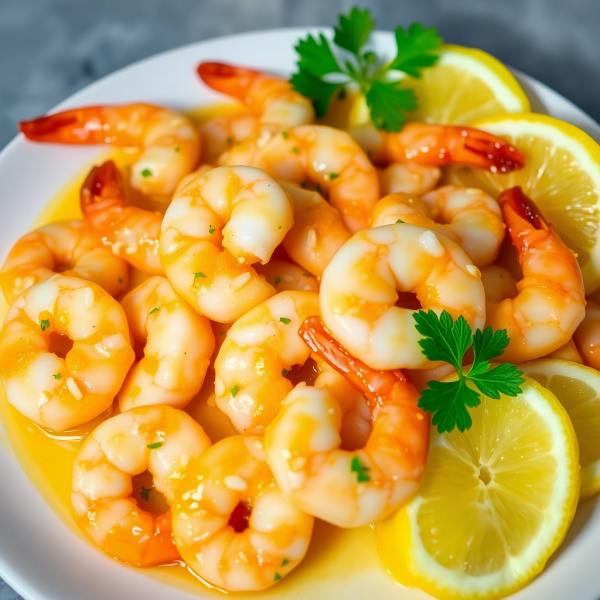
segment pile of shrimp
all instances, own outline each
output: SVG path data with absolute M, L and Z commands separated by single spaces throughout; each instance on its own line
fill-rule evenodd
M 574 255 L 519 188 L 507 189 L 496 199 L 481 190 L 441 185 L 443 165 L 458 164 L 502 174 L 524 166 L 524 154 L 501 139 L 473 128 L 409 123 L 398 133 L 383 133 L 367 125 L 351 132 L 316 124 L 311 102 L 293 90 L 286 80 L 252 70 L 216 63 L 202 63 L 197 72 L 206 85 L 245 104 L 243 113 L 215 118 L 199 127 L 174 110 L 146 104 L 82 107 L 21 123 L 20 129 L 30 141 L 69 144 L 105 144 L 138 149 L 138 159 L 124 175 L 111 160 L 92 168 L 80 191 L 82 220 L 52 223 L 25 235 L 13 246 L 0 272 L 0 285 L 10 307 L 0 334 L 0 376 L 10 404 L 40 427 L 56 432 L 72 432 L 96 418 L 100 424 L 82 441 L 73 464 L 72 501 L 76 521 L 92 542 L 111 557 L 142 568 L 183 561 L 207 583 L 224 591 L 263 590 L 277 583 L 299 565 L 308 551 L 315 517 L 342 528 L 358 527 L 388 517 L 418 489 L 427 458 L 430 417 L 418 408 L 419 388 L 449 371 L 423 356 L 413 318 L 414 310 L 448 311 L 454 319 L 463 316 L 471 328 L 506 329 L 511 342 L 501 360 L 519 362 L 552 355 L 600 366 L 600 305 L 586 302 L 581 273 Z M 214 386 L 214 404 L 228 417 L 237 433 L 214 443 L 185 409 L 204 385 Z M 133 480 L 144 473 L 152 483 L 154 505 L 142 504 Z M 130 204 L 128 188 L 148 196 L 148 207 Z M 165 200 L 165 214 L 150 207 L 156 196 Z

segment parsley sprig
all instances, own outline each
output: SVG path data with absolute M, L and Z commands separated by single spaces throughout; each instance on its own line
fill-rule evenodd
M 456 426 L 461 432 L 471 427 L 472 423 L 467 407 L 473 408 L 480 404 L 480 393 L 494 399 L 500 399 L 500 394 L 515 396 L 521 392 L 520 384 L 525 382 L 515 364 L 503 363 L 490 369 L 490 361 L 502 354 L 510 341 L 505 330 L 493 331 L 489 325 L 482 331 L 478 329 L 473 335 L 467 322 L 461 315 L 455 322 L 447 311 L 443 311 L 440 316 L 432 310 L 426 311 L 422 310 L 414 313 L 417 331 L 425 338 L 418 342 L 425 356 L 432 361 L 442 361 L 450 364 L 456 369 L 458 378 L 454 381 L 430 381 L 427 387 L 422 393 L 419 402 L 420 408 L 433 414 L 432 424 L 437 427 L 440 433 L 452 431 Z M 473 350 L 473 364 L 467 372 L 463 373 L 462 364 L 464 355 L 471 346 Z
M 347 84 L 355 84 L 365 96 L 372 121 L 377 128 L 389 131 L 399 131 L 405 120 L 404 113 L 417 109 L 417 100 L 412 90 L 402 88 L 398 79 L 399 72 L 420 78 L 421 69 L 434 65 L 438 58 L 437 51 L 442 42 L 435 28 L 424 28 L 421 23 L 412 23 L 406 30 L 400 26 L 395 29 L 396 55 L 392 60 L 382 64 L 375 53 L 364 49 L 376 24 L 369 10 L 353 7 L 347 15 L 340 15 L 338 25 L 334 27 L 333 43 L 337 46 L 335 54 L 327 38 L 321 33 L 318 37 L 311 35 L 299 41 L 295 48 L 299 56 L 297 64 L 298 70 L 292 76 L 290 80 L 294 89 L 312 100 L 318 118 L 326 113 L 332 98 L 337 93 L 344 96 Z

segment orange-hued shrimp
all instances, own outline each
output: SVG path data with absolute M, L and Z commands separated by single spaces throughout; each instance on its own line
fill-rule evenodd
M 573 340 L 585 364 L 594 368 L 600 371 L 600 305 L 596 302 L 592 300 L 587 300 L 587 305 L 585 309 L 585 317 L 573 335 Z
M 406 123 L 399 132 L 388 132 L 377 130 L 372 124 L 364 125 L 349 132 L 367 153 L 375 164 L 383 164 L 412 162 L 423 165 L 436 166 L 452 164 L 470 166 L 488 170 L 494 173 L 507 173 L 521 168 L 525 163 L 525 155 L 502 139 L 489 133 L 474 128 L 463 126 L 435 125 L 416 123 Z
M 168 506 L 173 502 L 175 492 L 189 462 L 201 455 L 212 444 L 202 427 L 183 411 L 167 406 L 145 406 L 132 409 L 112 417 L 100 424 L 85 440 L 79 449 L 74 461 L 72 485 L 72 503 L 77 523 L 90 539 L 110 556 L 124 562 L 143 567 L 173 562 L 181 558 L 173 540 L 170 510 L 157 516 L 139 507 L 138 500 L 132 496 L 132 478 L 147 471 L 152 475 L 153 484 L 147 493 L 162 493 Z
M 311 101 L 294 90 L 288 80 L 251 69 L 214 62 L 204 62 L 198 66 L 197 71 L 203 82 L 212 89 L 238 99 L 244 103 L 252 113 L 259 116 L 262 124 L 290 127 L 311 123 L 315 116 Z
M 134 352 L 130 343 L 129 328 L 124 312 L 119 303 L 97 284 L 77 278 L 57 275 L 29 288 L 17 298 L 7 313 L 0 335 L 0 377 L 9 402 L 21 413 L 41 426 L 59 432 L 75 428 L 92 420 L 110 407 L 134 360 Z
M 380 197 L 377 172 L 364 152 L 348 133 L 331 127 L 320 125 L 305 125 L 286 129 L 264 127 L 258 135 L 243 140 L 220 157 L 218 163 L 225 165 L 248 165 L 262 169 L 278 181 L 283 181 L 304 185 L 312 184 L 327 195 L 331 205 L 338 209 L 347 227 L 352 233 L 367 228 L 371 211 Z
M 158 249 L 161 223 L 163 219 L 162 215 L 134 206 L 126 205 L 124 183 L 121 174 L 113 161 L 107 161 L 100 166 L 92 168 L 83 185 L 80 193 L 81 209 L 85 220 L 93 233 L 106 245 L 110 246 L 114 253 L 141 271 L 155 275 L 164 274 L 158 255 Z
M 365 396 L 372 409 L 372 430 L 363 448 L 354 450 L 341 450 L 342 408 L 327 390 L 300 384 L 289 393 L 279 414 L 266 429 L 264 444 L 268 459 L 278 485 L 295 506 L 308 513 L 341 527 L 357 527 L 383 518 L 395 510 L 417 490 L 424 470 L 428 451 L 429 419 L 417 406 L 419 395 L 416 389 L 401 371 L 376 371 L 348 354 L 324 328 L 318 317 L 310 317 L 301 325 L 300 334 L 312 350 L 342 374 Z
M 113 296 L 119 296 L 127 287 L 129 272 L 127 263 L 104 246 L 89 230 L 84 222 L 74 220 L 52 223 L 41 227 L 22 236 L 11 249 L 0 271 L 0 286 L 7 302 L 12 303 L 18 295 L 33 285 L 48 279 L 59 271 L 64 275 L 76 276 L 97 283 Z
M 133 104 L 109 106 L 90 106 L 73 109 L 19 123 L 20 131 L 32 141 L 79 145 L 86 144 L 109 144 L 121 147 L 138 147 L 143 153 L 131 168 L 131 185 L 145 194 L 162 196 L 172 194 L 181 178 L 194 169 L 200 157 L 200 145 L 199 136 L 192 122 L 183 115 L 165 108 L 147 104 Z
M 498 302 L 486 301 L 486 324 L 495 329 L 506 329 L 511 342 L 499 360 L 516 363 L 536 359 L 555 351 L 569 341 L 584 317 L 586 305 L 582 275 L 574 253 L 564 244 L 552 227 L 541 216 L 532 201 L 527 198 L 518 186 L 505 191 L 498 198 L 511 241 L 517 251 L 524 278 L 517 283 L 518 295 Z

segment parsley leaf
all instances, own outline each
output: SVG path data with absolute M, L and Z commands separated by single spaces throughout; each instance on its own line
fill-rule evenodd
M 237 395 L 239 391 L 239 387 L 237 386 L 235 386 L 230 389 L 230 391 L 232 396 L 234 399 Z
M 44 330 L 50 327 L 50 324 L 49 319 L 41 319 L 40 322 L 40 327 L 43 332 Z
M 339 16 L 339 25 L 334 28 L 334 43 L 338 46 L 350 52 L 358 57 L 362 48 L 367 41 L 376 24 L 372 18 L 369 9 L 360 9 L 354 6 L 347 16 L 343 14 Z
M 436 51 L 443 42 L 442 38 L 438 36 L 436 28 L 429 28 L 425 29 L 421 23 L 415 22 L 410 25 L 407 31 L 400 26 L 396 28 L 395 33 L 397 48 L 397 55 L 388 68 L 404 72 L 413 77 L 418 78 L 421 76 L 420 69 L 432 66 L 437 62 L 438 58 Z
M 388 131 L 399 131 L 405 121 L 404 112 L 415 110 L 418 106 L 415 94 L 412 90 L 400 88 L 398 82 L 392 82 L 374 81 L 366 95 L 366 100 L 369 107 L 372 121 L 376 128 Z
M 147 501 L 149 499 L 149 495 L 152 490 L 152 488 L 148 488 L 142 487 L 140 493 L 141 498 Z
M 288 324 L 291 322 L 291 319 L 283 317 L 281 317 L 280 320 L 282 323 L 287 325 Z
M 285 557 L 282 561 L 281 566 L 282 567 L 288 564 L 289 562 L 290 561 L 286 558 Z
M 448 311 L 443 311 L 440 316 L 432 310 L 426 311 L 421 310 L 413 314 L 416 329 L 424 337 L 419 342 L 423 353 L 429 360 L 447 362 L 457 370 L 457 379 L 453 381 L 430 381 L 420 397 L 419 407 L 433 414 L 432 424 L 437 427 L 440 433 L 452 431 L 455 427 L 462 431 L 471 427 L 472 421 L 467 408 L 474 408 L 480 404 L 480 393 L 494 399 L 499 399 L 501 394 L 513 397 L 521 392 L 520 384 L 525 382 L 515 364 L 503 363 L 490 369 L 490 361 L 500 356 L 508 345 L 509 341 L 506 330 L 493 331 L 489 326 L 472 334 L 467 321 L 461 316 L 454 322 Z M 463 372 L 462 364 L 465 353 L 473 346 L 474 362 L 467 372 Z
M 273 581 L 275 581 L 275 582 L 281 579 L 282 579 L 282 577 L 279 573 L 275 573 Z
M 404 113 L 417 109 L 416 97 L 411 90 L 403 89 L 397 73 L 402 72 L 414 77 L 420 77 L 422 69 L 434 65 L 438 59 L 437 51 L 442 42 L 435 28 L 424 28 L 421 23 L 413 23 L 406 30 L 401 26 L 395 29 L 396 53 L 394 59 L 384 64 L 373 51 L 362 51 L 376 25 L 369 10 L 353 7 L 347 15 L 340 15 L 338 25 L 334 27 L 333 47 L 323 33 L 316 36 L 310 35 L 299 41 L 295 47 L 298 55 L 297 70 L 290 79 L 293 88 L 313 101 L 317 118 L 325 115 L 335 94 L 342 100 L 345 96 L 345 85 L 350 84 L 356 85 L 365 96 L 372 121 L 377 128 L 398 132 L 405 120 Z
M 147 448 L 153 450 L 162 447 L 163 443 L 164 442 L 156 442 L 147 445 Z
M 150 315 L 155 313 L 159 311 L 160 309 L 160 307 L 155 307 L 150 311 L 149 312 Z
M 152 172 L 151 170 L 146 168 L 141 171 L 141 174 L 144 178 L 152 176 Z
M 55 373 L 57 374 L 53 374 L 53 376 L 56 380 L 60 380 L 62 377 L 63 376 L 59 373 Z
M 357 474 L 357 482 L 361 483 L 362 482 L 367 482 L 371 480 L 371 479 L 367 472 L 367 471 L 371 470 L 367 467 L 363 466 L 358 457 L 354 456 L 351 462 L 351 471 Z

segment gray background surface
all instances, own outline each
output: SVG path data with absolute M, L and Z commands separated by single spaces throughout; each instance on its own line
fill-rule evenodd
M 119 68 L 159 52 L 196 41 L 237 32 L 291 26 L 331 25 L 338 13 L 356 4 L 371 7 L 381 30 L 418 20 L 437 27 L 447 42 L 479 47 L 550 86 L 574 102 L 596 119 L 600 121 L 600 35 L 600 3 L 595 0 L 364 0 L 355 2 L 340 0 L 0 0 L 0 149 L 15 135 L 17 121 L 39 115 L 79 89 Z M 0 580 L 0 600 L 16 600 L 20 597 Z

